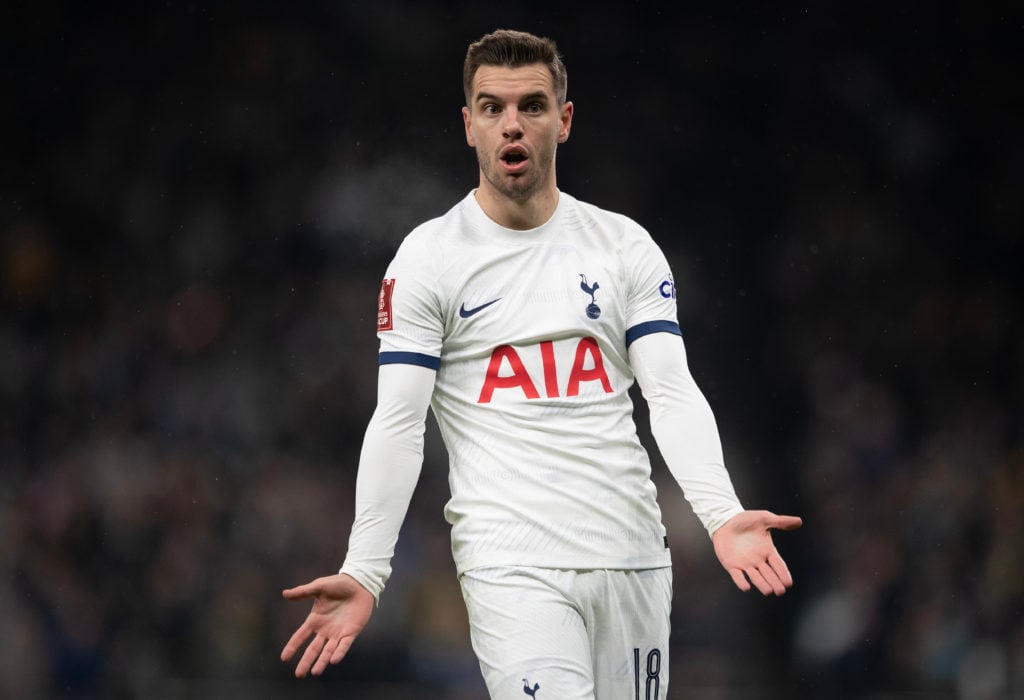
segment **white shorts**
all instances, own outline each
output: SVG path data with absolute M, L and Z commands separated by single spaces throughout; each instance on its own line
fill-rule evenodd
M 577 571 L 527 567 L 502 567 L 471 570 L 461 575 L 460 581 L 470 623 L 472 643 L 492 700 L 650 700 L 662 700 L 667 697 L 672 574 L 671 567 L 636 571 L 602 570 Z

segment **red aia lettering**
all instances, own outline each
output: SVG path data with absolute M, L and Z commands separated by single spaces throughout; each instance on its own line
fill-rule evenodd
M 577 347 L 567 389 L 567 396 L 578 396 L 580 382 L 600 380 L 605 393 L 612 393 L 611 385 L 603 366 L 603 358 L 596 340 L 590 337 L 582 338 Z M 593 359 L 593 367 L 589 369 L 583 368 L 588 354 Z
M 519 387 L 527 399 L 541 398 L 537 388 L 516 350 L 511 345 L 500 345 L 492 353 L 478 403 L 490 403 L 495 390 Z M 612 388 L 603 364 L 603 357 L 596 339 L 586 336 L 580 340 L 577 346 L 566 390 L 566 396 L 578 396 L 581 382 L 600 381 L 605 393 L 612 393 Z M 543 384 L 547 398 L 560 397 L 553 341 L 544 341 L 539 344 L 543 370 Z M 511 374 L 501 374 L 506 363 Z
M 544 383 L 547 397 L 553 398 L 558 396 L 557 375 L 555 360 L 553 341 L 545 341 L 540 344 L 541 354 L 543 362 Z
M 521 387 L 527 398 L 539 398 L 539 394 L 521 360 L 515 350 L 509 344 L 496 347 L 492 354 L 478 403 L 489 403 L 495 389 L 504 388 Z M 507 360 L 512 370 L 512 376 L 499 376 L 503 360 Z

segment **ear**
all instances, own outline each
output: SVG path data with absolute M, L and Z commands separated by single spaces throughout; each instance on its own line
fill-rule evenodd
M 471 132 L 471 120 L 472 116 L 469 107 L 463 107 L 462 112 L 467 143 L 471 147 L 475 147 L 475 141 Z
M 558 136 L 558 143 L 565 143 L 568 139 L 571 128 L 572 119 L 574 108 L 572 102 L 567 101 L 562 107 L 560 117 L 560 128 Z

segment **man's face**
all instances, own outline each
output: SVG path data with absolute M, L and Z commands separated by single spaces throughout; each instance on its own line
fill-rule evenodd
M 491 186 L 500 195 L 522 202 L 547 186 L 554 187 L 554 162 L 557 145 L 566 141 L 569 134 L 573 109 L 570 101 L 559 107 L 553 87 L 553 79 L 547 67 L 539 63 L 515 68 L 482 65 L 474 75 L 471 105 L 463 110 L 467 143 L 476 150 L 482 176 L 481 187 Z

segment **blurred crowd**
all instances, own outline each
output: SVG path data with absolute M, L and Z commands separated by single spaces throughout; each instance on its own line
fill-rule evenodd
M 827 8 L 807 11 L 646 9 L 599 3 L 588 11 L 548 6 L 507 10 L 393 1 L 316 3 L 296 11 L 266 4 L 115 10 L 56 3 L 5 8 L 0 223 L 0 654 L 0 698 L 483 697 L 441 512 L 447 492 L 446 454 L 431 424 L 422 474 L 381 603 L 348 659 L 321 679 L 296 681 L 278 654 L 307 609 L 281 600 L 279 590 L 337 570 L 345 554 L 361 436 L 375 399 L 374 307 L 380 277 L 398 242 L 413 226 L 448 209 L 474 185 L 477 168 L 461 132 L 461 60 L 468 42 L 501 25 L 553 35 L 565 53 L 577 122 L 559 157 L 560 187 L 578 197 L 633 216 L 660 241 L 674 269 L 691 368 L 716 411 L 730 470 L 745 506 L 803 515 L 805 529 L 775 537 L 797 581 L 782 600 L 737 593 L 649 441 L 675 563 L 671 696 L 699 698 L 1007 698 L 1024 696 L 1024 447 L 1021 438 L 1024 355 L 1020 328 L 1021 144 L 1012 53 L 1023 26 L 989 10 Z

